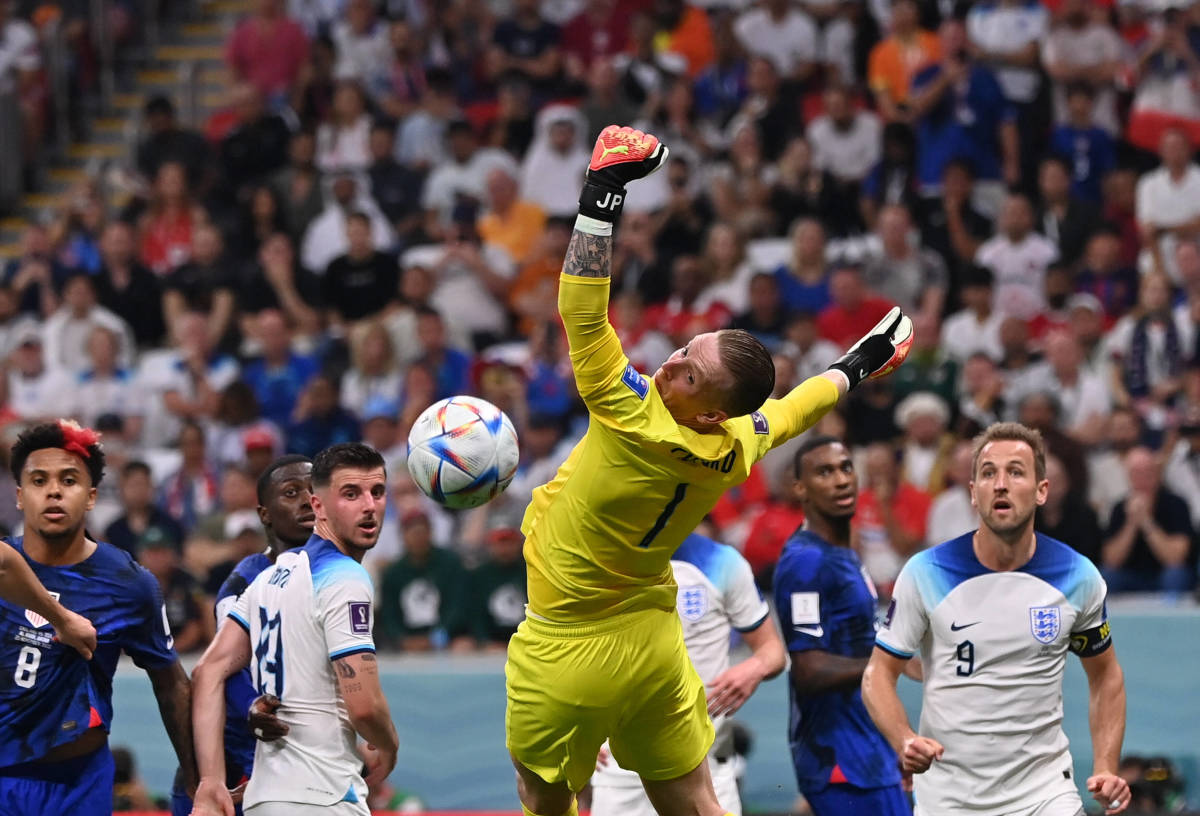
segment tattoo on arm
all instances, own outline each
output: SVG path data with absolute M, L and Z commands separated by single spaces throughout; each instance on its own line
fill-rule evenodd
M 337 671 L 340 676 L 347 679 L 351 679 L 355 677 L 356 673 L 354 668 L 348 664 L 347 660 L 337 660 L 334 664 Z
M 583 277 L 608 278 L 611 274 L 612 236 L 599 236 L 575 230 L 572 235 L 562 270 L 565 274 Z

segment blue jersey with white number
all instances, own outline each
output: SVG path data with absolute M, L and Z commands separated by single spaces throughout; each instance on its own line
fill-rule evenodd
M 108 731 L 112 717 L 112 680 L 122 649 L 143 669 L 165 668 L 177 660 L 166 622 L 165 610 L 157 580 L 125 551 L 101 541 L 93 554 L 78 564 L 60 567 L 43 565 L 32 560 L 24 553 L 22 537 L 7 540 L 24 558 L 42 584 L 67 608 L 90 619 L 98 634 L 98 645 L 92 660 L 87 662 L 72 648 L 53 641 L 54 629 L 37 614 L 0 598 L 0 768 L 37 759 L 57 746 L 72 742 L 93 726 Z
M 254 688 L 249 666 L 228 677 L 226 684 L 226 720 L 224 732 L 224 742 L 227 766 L 240 768 L 244 775 L 249 776 L 252 771 L 256 740 L 250 731 L 247 716 L 249 706 L 258 695 Z M 234 569 L 221 586 L 217 596 L 215 610 L 219 627 L 238 598 L 261 572 L 271 566 L 271 559 L 265 554 L 259 553 L 244 558 Z
M 832 545 L 807 530 L 799 530 L 788 540 L 775 572 L 775 604 L 789 653 L 818 650 L 845 657 L 869 658 L 875 642 L 876 591 L 854 550 Z M 899 784 L 900 778 L 896 754 L 875 727 L 863 703 L 859 685 L 811 695 L 798 695 L 789 683 L 790 701 L 789 739 L 799 786 L 803 792 L 818 792 L 832 781 L 846 781 L 863 789 Z

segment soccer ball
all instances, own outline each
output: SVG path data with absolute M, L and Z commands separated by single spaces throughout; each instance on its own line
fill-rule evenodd
M 424 493 L 445 506 L 457 509 L 476 507 L 490 501 L 507 487 L 515 475 L 519 458 L 518 439 L 510 419 L 497 407 L 483 399 L 460 395 L 439 401 L 428 408 L 417 418 L 409 433 L 407 465 L 413 480 Z

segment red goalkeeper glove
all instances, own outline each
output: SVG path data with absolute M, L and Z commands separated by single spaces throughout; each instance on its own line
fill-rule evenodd
M 883 319 L 829 368 L 841 371 L 848 379 L 851 390 L 863 380 L 886 376 L 903 362 L 911 349 L 914 333 L 912 321 L 898 307 L 894 307 Z
M 610 125 L 603 130 L 597 139 L 586 175 L 579 208 L 580 214 L 611 223 L 618 219 L 624 202 L 626 184 L 649 175 L 664 165 L 670 152 L 655 136 L 631 128 Z

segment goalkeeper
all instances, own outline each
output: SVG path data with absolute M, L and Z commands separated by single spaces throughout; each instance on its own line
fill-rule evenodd
M 585 179 L 578 216 L 560 278 L 559 309 L 566 329 L 577 386 L 591 417 L 588 431 L 550 482 L 536 490 L 523 520 L 529 599 L 527 614 L 508 648 L 506 734 L 525 814 L 536 816 L 575 816 L 575 794 L 591 777 L 598 749 L 607 737 L 618 764 L 638 773 L 659 815 L 722 816 L 705 762 L 714 734 L 706 709 L 706 692 L 688 657 L 676 611 L 676 590 L 670 557 L 726 490 L 746 480 L 752 465 L 773 447 L 806 430 L 865 378 L 885 375 L 904 360 L 912 341 L 912 322 L 895 309 L 824 374 L 806 380 L 781 400 L 767 399 L 775 386 L 771 354 L 750 334 L 734 329 L 702 334 L 677 351 L 648 379 L 631 367 L 607 318 L 613 225 L 619 218 L 627 184 L 663 166 L 669 151 L 653 135 L 611 125 L 599 135 Z

